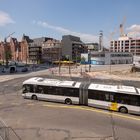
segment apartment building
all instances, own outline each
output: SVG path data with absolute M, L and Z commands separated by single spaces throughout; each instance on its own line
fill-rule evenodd
M 125 36 L 120 37 L 118 40 L 112 40 L 110 43 L 110 51 L 113 52 L 130 52 L 134 54 L 132 55 L 140 56 L 140 38 L 132 38 Z
M 52 38 L 46 37 L 40 37 L 42 38 L 36 38 L 31 40 L 33 41 L 29 43 L 28 51 L 29 53 L 29 60 L 34 63 L 38 63 L 42 62 L 47 63 L 52 63 L 54 61 L 58 60 L 61 55 L 61 45 L 60 41 L 56 40 Z
M 69 57 L 69 59 L 73 61 L 77 61 L 80 60 L 81 56 L 81 53 L 85 53 L 88 52 L 87 46 L 81 41 L 79 37 L 74 36 L 70 35 L 66 35 L 62 36 L 62 42 L 61 40 L 62 50 L 62 56 Z
M 48 39 L 47 41 L 42 44 L 42 59 L 44 62 L 51 63 L 54 61 L 56 61 L 60 59 L 62 55 L 61 42 L 58 40 L 52 39 Z

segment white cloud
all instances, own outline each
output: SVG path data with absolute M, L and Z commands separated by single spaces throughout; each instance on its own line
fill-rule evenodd
M 98 42 L 99 38 L 98 36 L 90 34 L 83 33 L 72 31 L 68 29 L 62 28 L 64 27 L 55 26 L 51 25 L 46 22 L 39 21 L 37 22 L 33 21 L 33 23 L 43 27 L 46 28 L 48 28 L 59 32 L 63 34 L 68 34 L 80 37 L 82 41 L 87 42 Z
M 10 15 L 2 11 L 0 11 L 0 26 L 4 26 L 10 23 L 16 23 L 14 21 L 10 16 Z
M 127 28 L 127 30 L 140 32 L 140 25 L 137 25 L 135 24 Z
M 133 37 L 135 37 L 140 36 L 140 25 L 137 25 L 135 24 L 131 26 L 126 29 L 127 31 L 128 29 L 128 36 Z

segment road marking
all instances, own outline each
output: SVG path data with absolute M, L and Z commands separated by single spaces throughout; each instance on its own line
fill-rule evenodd
M 32 103 L 30 103 L 26 105 L 30 106 L 33 106 L 35 104 Z
M 96 108 L 85 107 L 77 106 L 73 106 L 59 105 L 60 106 L 56 105 L 43 104 L 42 106 L 56 108 L 61 108 L 76 109 L 84 110 L 88 111 L 100 113 L 107 115 L 113 115 L 114 116 L 123 118 L 128 119 L 140 121 L 140 117 L 127 116 L 123 114 L 120 114 L 112 112 L 107 112 L 102 110 L 94 109 Z
M 12 102 L 14 103 L 10 103 L 13 105 L 21 105 L 18 103 Z

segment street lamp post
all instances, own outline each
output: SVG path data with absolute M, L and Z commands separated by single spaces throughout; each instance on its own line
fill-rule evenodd
M 88 56 L 89 54 L 88 60 L 89 58 L 89 73 L 91 70 L 91 51 L 89 49 Z
M 109 57 L 110 55 L 109 60 L 110 58 L 109 63 L 110 73 L 111 75 L 111 52 L 109 52 Z

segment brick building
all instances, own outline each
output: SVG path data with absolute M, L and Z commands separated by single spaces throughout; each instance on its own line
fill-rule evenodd
M 21 42 L 17 42 L 19 41 L 15 38 L 10 37 L 12 38 L 10 38 L 10 42 L 5 42 L 7 43 L 1 42 L 0 43 L 0 60 L 4 62 L 6 58 L 6 54 L 10 55 L 9 56 L 9 61 L 16 61 L 29 62 L 28 47 L 29 42 L 33 41 L 31 39 L 30 40 L 28 36 L 23 35 Z
M 4 62 L 2 63 L 6 62 L 6 58 L 8 61 L 11 60 L 12 56 L 10 43 L 8 42 L 4 43 L 6 42 L 0 42 L 0 61 Z
M 4 47 L 4 42 L 0 42 L 0 61 L 4 62 L 3 61 L 5 60 Z
M 30 36 L 26 36 L 24 34 L 20 43 L 21 51 L 21 59 L 22 61 L 27 63 L 30 62 L 29 55 L 29 43 L 33 42 L 33 40 L 28 37 Z
M 19 43 L 16 38 L 12 38 L 11 36 L 10 40 L 11 54 L 12 55 L 11 59 L 14 61 L 21 61 L 22 60 L 21 57 L 21 48 Z

